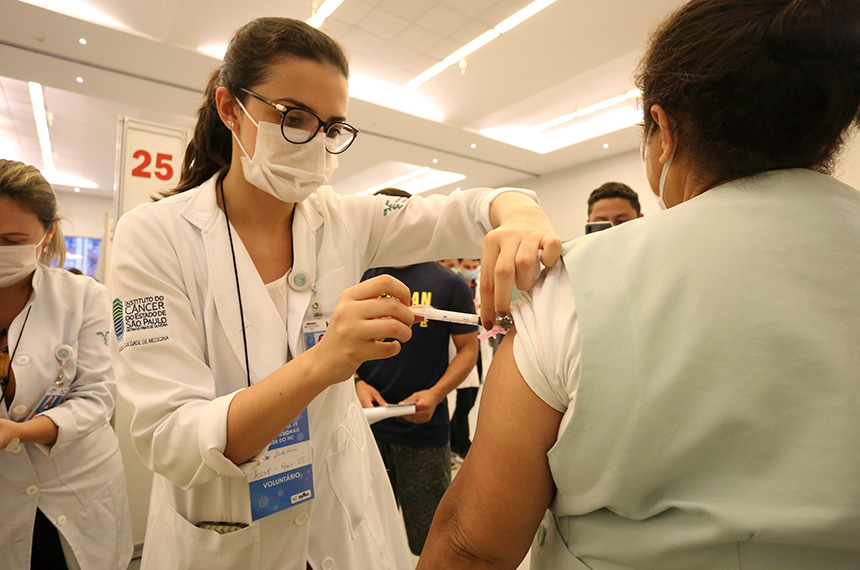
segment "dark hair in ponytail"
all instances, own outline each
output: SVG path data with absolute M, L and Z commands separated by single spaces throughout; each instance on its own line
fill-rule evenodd
M 808 168 L 828 172 L 852 124 L 860 125 L 860 0 L 692 0 L 675 12 L 653 34 L 636 76 L 638 86 L 642 89 L 646 136 L 656 128 L 649 109 L 659 103 L 677 122 L 679 144 L 687 150 L 700 168 L 722 181 L 780 168 Z
M 208 82 L 202 103 L 197 114 L 197 122 L 193 136 L 186 150 L 178 186 L 164 195 L 168 196 L 180 193 L 196 187 L 230 165 L 232 146 L 231 133 L 222 123 L 216 107 L 215 95 L 218 87 L 225 86 L 231 94 L 243 101 L 248 97 L 240 92 L 240 88 L 250 88 L 264 82 L 273 64 L 284 58 L 291 57 L 331 64 L 348 78 L 349 73 L 347 57 L 338 43 L 326 34 L 298 20 L 283 18 L 267 17 L 251 21 L 236 32 L 230 42 L 221 67 L 213 72 Z

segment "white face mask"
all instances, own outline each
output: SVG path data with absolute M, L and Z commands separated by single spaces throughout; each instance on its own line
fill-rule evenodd
M 245 156 L 241 157 L 244 176 L 249 183 L 283 201 L 294 203 L 303 201 L 327 181 L 337 166 L 337 156 L 325 151 L 325 133 L 319 132 L 309 143 L 299 144 L 290 143 L 284 139 L 279 124 L 263 121 L 257 122 L 247 111 L 242 103 L 237 99 L 238 104 L 257 128 L 257 132 L 254 157 L 250 157 L 233 131 L 233 135 Z
M 42 239 L 39 243 L 33 244 L 6 246 L 0 246 L 0 287 L 5 287 L 13 285 L 19 282 L 31 274 L 36 268 L 42 252 Z
M 668 160 L 661 168 L 661 174 L 658 189 L 659 194 L 658 194 L 657 199 L 658 205 L 661 210 L 666 210 L 667 208 L 664 199 L 665 184 L 677 147 L 677 137 L 675 140 L 675 144 Z M 646 140 L 645 147 L 648 148 L 650 143 L 650 139 L 651 135 L 650 134 Z M 644 151 L 643 153 L 643 159 L 644 157 Z

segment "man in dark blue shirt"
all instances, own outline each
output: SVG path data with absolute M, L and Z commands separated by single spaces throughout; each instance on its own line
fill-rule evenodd
M 420 554 L 437 505 L 451 481 L 449 434 L 450 427 L 447 400 L 448 393 L 457 387 L 475 365 L 478 351 L 477 327 L 436 321 L 425 321 L 413 325 L 413 339 L 403 344 L 400 354 L 388 359 L 365 362 L 356 372 L 356 389 L 363 408 L 390 403 L 416 402 L 416 412 L 411 415 L 384 420 L 373 424 L 372 428 L 396 496 L 403 512 L 410 548 L 415 555 Z M 407 285 L 413 293 L 413 304 L 431 305 L 437 309 L 475 313 L 470 289 L 464 280 L 445 267 L 433 262 L 398 268 L 384 268 L 367 271 L 364 280 L 387 272 Z M 449 362 L 449 339 L 453 340 L 457 353 Z

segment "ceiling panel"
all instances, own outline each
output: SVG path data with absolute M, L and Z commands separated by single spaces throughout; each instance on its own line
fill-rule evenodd
M 362 170 L 386 160 L 429 166 L 433 158 L 446 163 L 443 169 L 465 173 L 470 185 L 508 184 L 637 147 L 638 137 L 633 129 L 542 155 L 482 137 L 475 131 L 528 117 L 560 113 L 599 101 L 629 85 L 630 74 L 651 26 L 662 15 L 680 4 L 680 0 L 561 0 L 467 58 L 464 74 L 456 64 L 415 90 L 441 108 L 446 120 L 439 124 L 363 101 L 351 100 L 349 118 L 363 133 L 357 142 L 341 159 L 333 183 L 360 175 Z M 60 166 L 77 169 L 109 192 L 112 185 L 117 120 L 122 115 L 182 127 L 192 125 L 206 79 L 219 62 L 196 51 L 197 46 L 225 43 L 236 29 L 257 16 L 274 15 L 305 19 L 311 15 L 311 0 L 248 0 L 239 4 L 218 0 L 84 0 L 129 26 L 127 31 L 110 29 L 10 0 L 0 0 L 0 87 L 6 103 L 0 102 L 0 129 L 13 127 L 31 162 L 41 163 L 25 81 L 37 81 L 45 85 L 47 104 L 54 117 L 51 136 Z M 345 0 L 323 27 L 343 43 L 350 56 L 352 71 L 401 85 L 528 4 L 530 0 Z M 78 44 L 79 37 L 87 37 L 87 46 Z M 611 142 L 610 149 L 602 149 L 603 140 Z

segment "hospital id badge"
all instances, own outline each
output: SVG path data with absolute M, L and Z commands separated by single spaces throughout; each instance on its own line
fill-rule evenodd
M 269 445 L 260 462 L 254 469 L 249 479 L 252 520 L 256 521 L 263 518 L 314 498 L 312 455 L 308 423 L 308 413 L 306 408 L 298 418 L 283 430 Z
M 69 391 L 71 386 L 59 380 L 54 382 L 45 394 L 31 415 L 28 420 L 33 418 L 37 415 L 46 411 L 58 405 Z
M 331 317 L 331 313 L 317 313 L 312 316 L 306 317 L 302 324 L 302 331 L 304 342 L 304 349 L 308 350 L 317 344 L 324 335 L 328 327 Z

